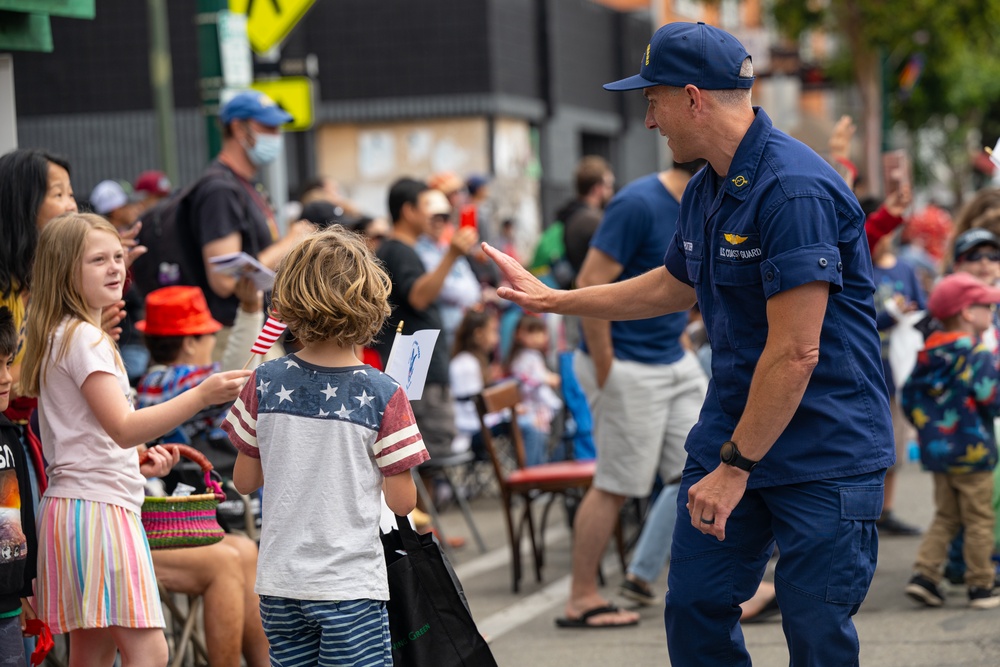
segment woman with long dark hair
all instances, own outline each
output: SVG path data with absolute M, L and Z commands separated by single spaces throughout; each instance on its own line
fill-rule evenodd
M 15 327 L 20 331 L 25 318 L 25 311 L 32 282 L 32 269 L 40 231 L 49 220 L 63 213 L 77 210 L 70 179 L 70 165 L 65 159 L 38 149 L 18 149 L 0 156 L 0 305 L 8 307 L 14 317 Z M 34 400 L 17 397 L 11 401 L 11 405 L 6 414 L 14 421 L 24 421 L 34 404 Z M 23 350 L 20 344 L 12 371 L 16 390 Z

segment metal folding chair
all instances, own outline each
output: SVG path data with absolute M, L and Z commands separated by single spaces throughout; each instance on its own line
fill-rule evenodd
M 184 596 L 169 591 L 158 581 L 158 587 L 162 603 L 170 613 L 167 622 L 167 637 L 171 658 L 170 667 L 182 667 L 182 665 L 191 665 L 195 667 L 209 667 L 208 654 L 203 633 L 203 626 L 199 622 L 202 613 L 203 601 L 200 596 Z M 186 598 L 183 607 L 178 602 L 178 597 Z
M 446 457 L 433 458 L 414 469 L 416 487 L 422 504 L 428 514 L 442 544 L 448 546 L 442 527 L 439 514 L 433 499 L 420 478 L 421 473 L 427 473 L 431 479 L 440 478 L 448 485 L 470 531 L 481 553 L 485 553 L 487 548 L 476 525 L 469 505 L 462 488 L 456 481 L 455 473 L 458 468 L 472 464 L 475 455 L 470 451 Z

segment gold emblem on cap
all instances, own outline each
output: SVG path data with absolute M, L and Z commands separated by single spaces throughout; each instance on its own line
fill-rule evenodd
M 740 188 L 748 184 L 750 182 L 742 175 L 740 175 L 731 180 L 736 187 Z
M 645 55 L 645 65 L 649 67 L 650 61 L 650 44 L 647 44 L 647 47 Z
M 724 233 L 723 235 L 725 239 L 729 244 L 734 245 L 738 245 L 743 243 L 749 238 L 746 236 L 741 236 L 736 234 L 728 233 Z

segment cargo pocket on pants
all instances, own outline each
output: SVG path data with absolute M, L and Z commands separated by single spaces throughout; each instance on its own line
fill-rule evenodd
M 832 603 L 856 605 L 863 601 L 872 580 L 877 560 L 878 542 L 875 524 L 881 513 L 884 495 L 883 486 L 840 488 L 841 515 L 831 560 L 825 601 Z

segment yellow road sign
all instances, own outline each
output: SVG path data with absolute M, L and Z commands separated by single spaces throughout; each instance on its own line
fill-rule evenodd
M 254 81 L 252 88 L 264 93 L 274 101 L 293 117 L 292 121 L 282 128 L 287 131 L 300 131 L 309 129 L 313 122 L 313 97 L 312 80 L 307 77 L 286 77 L 278 79 Z
M 243 9 L 248 16 L 247 29 L 248 36 L 252 49 L 260 54 L 271 49 L 285 38 L 310 7 L 314 4 L 315 0 L 230 0 L 230 10 L 241 13 Z

